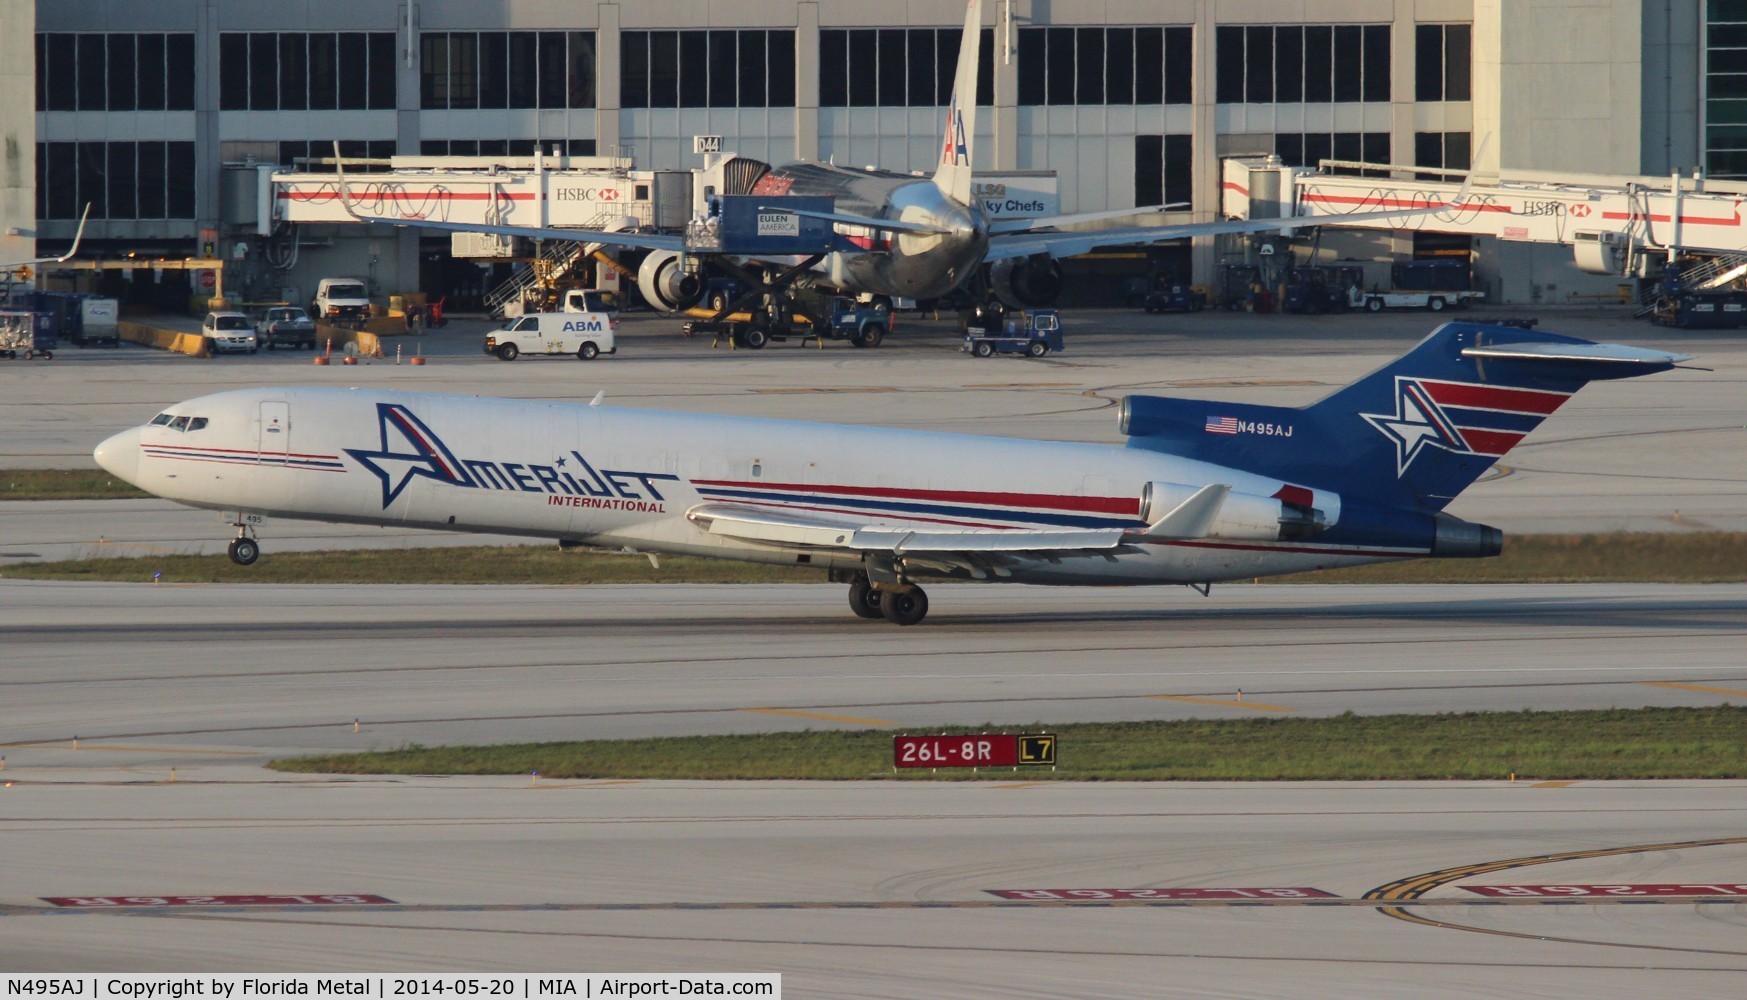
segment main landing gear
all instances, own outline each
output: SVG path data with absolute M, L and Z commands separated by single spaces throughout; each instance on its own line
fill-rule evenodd
M 254 564 L 260 556 L 260 546 L 253 536 L 253 529 L 240 518 L 235 524 L 237 536 L 229 545 L 227 551 L 230 559 L 238 565 L 247 566 Z
M 927 615 L 928 599 L 922 588 L 909 584 L 893 584 L 880 587 L 873 584 L 866 575 L 858 573 L 851 583 L 848 596 L 851 609 L 859 617 L 866 619 L 884 619 L 894 624 L 905 626 L 917 624 Z

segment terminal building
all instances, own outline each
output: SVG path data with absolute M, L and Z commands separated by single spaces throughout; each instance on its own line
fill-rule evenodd
M 92 1 L 0 0 L 3 162 L 0 182 L 0 259 L 19 259 L 66 247 L 83 204 L 93 205 L 83 255 L 226 259 L 226 284 L 263 283 L 304 296 L 322 274 L 364 277 L 377 294 L 420 289 L 466 304 L 493 280 L 485 266 L 450 259 L 450 242 L 391 227 L 338 224 L 301 233 L 293 255 L 264 246 L 246 197 L 227 196 L 227 170 L 328 154 L 335 140 L 346 157 L 523 157 L 556 150 L 573 163 L 667 171 L 701 166 L 692 136 L 722 135 L 724 148 L 774 164 L 801 158 L 906 170 L 932 167 L 962 25 L 963 0 L 273 0 Z M 974 167 L 990 171 L 1055 171 L 1061 213 L 1185 202 L 1187 209 L 1140 217 L 1139 223 L 1205 221 L 1218 217 L 1221 157 L 1272 152 L 1291 165 L 1333 160 L 1464 168 L 1479 149 L 1479 169 L 1747 179 L 1747 0 L 1076 0 L 987 0 Z M 1378 259 L 1470 254 L 1478 281 L 1496 301 L 1549 302 L 1618 284 L 1576 271 L 1566 250 L 1435 235 L 1347 234 L 1326 238 L 1321 252 Z M 1218 264 L 1248 252 L 1242 240 L 1202 239 L 1152 255 L 1209 282 Z M 194 292 L 177 273 L 116 272 L 128 298 Z

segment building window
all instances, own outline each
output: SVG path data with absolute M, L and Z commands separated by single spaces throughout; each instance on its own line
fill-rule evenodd
M 590 31 L 488 32 L 425 32 L 420 36 L 421 54 L 420 108 L 431 110 L 458 109 L 545 109 L 590 108 L 595 106 L 596 53 L 594 33 Z
M 1137 135 L 1135 139 L 1135 207 L 1142 207 L 1191 202 L 1192 197 L 1192 148 L 1190 135 Z
M 115 33 L 105 34 L 41 33 L 36 35 L 36 111 L 121 111 L 192 110 L 194 106 L 194 35 L 186 33 Z
M 394 110 L 396 34 L 392 32 L 291 33 L 230 33 L 220 34 L 220 110 Z
M 621 33 L 621 106 L 626 108 L 793 107 L 795 102 L 795 43 L 793 30 L 714 29 L 677 31 L 625 31 Z
M 334 154 L 334 143 L 330 140 L 282 141 L 277 143 L 277 162 L 288 167 L 302 166 L 294 162 L 300 159 L 331 158 Z M 340 140 L 338 144 L 341 157 L 386 160 L 396 155 L 396 141 L 392 139 L 379 140 Z M 383 172 L 392 168 L 385 165 L 347 165 L 347 173 Z M 331 167 L 311 166 L 312 170 L 329 171 Z
M 820 105 L 824 107 L 941 107 L 950 104 L 963 28 L 907 28 L 903 29 L 829 29 L 820 31 Z M 994 30 L 981 30 L 977 104 L 993 105 Z
M 1368 133 L 1335 133 L 1275 134 L 1275 152 L 1286 165 L 1302 167 L 1316 167 L 1320 161 L 1328 159 L 1383 164 L 1389 164 L 1391 155 L 1391 138 L 1388 132 Z M 1347 167 L 1330 171 L 1334 173 L 1361 173 L 1367 176 L 1388 176 L 1387 171 L 1357 171 Z
M 1391 100 L 1391 25 L 1220 26 L 1216 30 L 1216 102 L 1221 103 L 1286 103 L 1383 102 Z
M 1470 132 L 1420 132 L 1415 134 L 1415 165 L 1451 169 L 1464 170 L 1471 167 Z M 1417 174 L 1418 179 L 1443 179 L 1438 174 Z
M 1467 101 L 1471 99 L 1471 26 L 1466 24 L 1422 24 L 1416 26 L 1416 73 L 1415 98 L 1419 101 Z
M 37 147 L 37 215 L 43 219 L 78 219 L 89 202 L 93 218 L 124 219 L 193 219 L 195 210 L 194 142 L 38 142 Z
M 538 148 L 552 154 L 556 149 L 572 156 L 595 156 L 596 141 L 592 139 L 574 139 L 557 141 L 528 139 L 483 140 L 443 139 L 427 139 L 420 142 L 420 154 L 426 156 L 534 156 Z
M 1019 103 L 1025 105 L 1124 105 L 1187 104 L 1191 102 L 1193 54 L 1191 27 L 1115 27 L 1027 28 L 1019 30 Z
M 1710 0 L 1707 7 L 1704 79 L 1705 168 L 1708 176 L 1733 179 L 1747 178 L 1747 0 Z

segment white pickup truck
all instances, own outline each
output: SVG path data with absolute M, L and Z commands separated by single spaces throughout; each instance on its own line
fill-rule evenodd
M 577 312 L 530 313 L 514 319 L 485 337 L 484 352 L 505 361 L 512 361 L 523 354 L 573 355 L 583 360 L 592 360 L 600 354 L 616 354 L 615 331 L 616 321 L 602 313 Z

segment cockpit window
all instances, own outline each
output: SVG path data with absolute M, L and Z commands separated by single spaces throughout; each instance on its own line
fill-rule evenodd
M 185 416 L 178 416 L 168 425 L 172 430 L 181 431 L 186 431 L 190 417 Z
M 150 421 L 150 425 L 157 425 L 159 426 L 169 424 L 173 418 L 173 414 L 166 412 L 157 415 Z
M 197 431 L 205 428 L 208 424 L 208 418 L 200 417 L 194 417 L 190 419 L 187 428 L 188 431 Z

